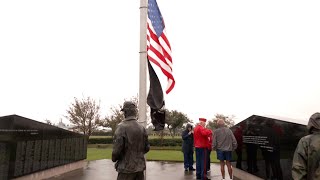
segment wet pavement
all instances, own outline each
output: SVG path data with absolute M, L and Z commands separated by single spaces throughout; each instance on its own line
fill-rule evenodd
M 160 162 L 152 161 L 148 161 L 147 164 L 146 179 L 149 180 L 196 180 L 196 173 L 191 171 L 192 172 L 185 172 L 184 169 L 183 163 Z M 117 173 L 114 168 L 114 163 L 110 160 L 105 159 L 103 160 L 91 161 L 87 163 L 86 167 L 82 171 L 78 171 L 69 175 L 65 177 L 56 178 L 54 179 L 67 180 L 117 180 Z M 211 172 L 207 176 L 213 180 L 222 180 L 219 164 L 211 163 Z

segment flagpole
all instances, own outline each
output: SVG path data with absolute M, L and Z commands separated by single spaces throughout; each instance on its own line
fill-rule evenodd
M 146 78 L 147 72 L 147 54 L 146 50 L 147 44 L 147 1 L 149 0 L 140 0 L 140 50 L 139 52 L 140 56 L 139 87 L 139 102 L 138 106 L 139 110 L 139 118 L 138 122 L 144 127 L 146 128 L 147 124 L 147 115 L 146 117 L 147 109 L 147 105 L 146 107 L 147 101 L 147 97 L 146 86 L 147 76 Z
M 139 53 L 140 57 L 140 61 L 139 82 L 139 105 L 138 103 L 139 111 L 139 118 L 138 122 L 144 127 L 146 128 L 147 124 L 147 115 L 146 117 L 147 109 L 147 98 L 146 85 L 147 77 L 146 79 L 147 73 L 147 53 L 146 49 L 147 45 L 147 1 L 149 0 L 140 0 L 140 49 Z M 144 180 L 146 180 L 146 169 L 144 172 Z

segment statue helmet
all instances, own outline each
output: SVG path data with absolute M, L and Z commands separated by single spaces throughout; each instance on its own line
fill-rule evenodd
M 137 108 L 134 102 L 130 101 L 125 101 L 121 110 L 122 111 L 133 110 Z

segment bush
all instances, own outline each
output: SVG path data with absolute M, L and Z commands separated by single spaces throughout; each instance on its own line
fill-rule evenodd
M 150 146 L 182 146 L 182 139 L 178 138 L 180 139 L 162 139 L 164 140 L 158 139 L 149 139 Z M 106 137 L 108 138 L 92 138 L 88 140 L 88 144 L 113 144 L 113 139 L 110 137 Z
M 149 139 L 150 146 L 182 146 L 182 139 L 162 139 L 164 140 L 158 139 Z
M 109 132 L 101 131 L 94 131 L 96 132 L 92 132 L 91 136 L 112 136 L 112 132 L 107 131 Z
M 110 137 L 106 137 L 108 138 L 92 138 L 90 139 L 89 137 L 88 144 L 111 144 L 113 143 L 113 139 Z

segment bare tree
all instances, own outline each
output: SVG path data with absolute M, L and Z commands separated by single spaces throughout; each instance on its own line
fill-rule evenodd
M 122 112 L 121 113 L 122 105 L 118 104 L 120 105 L 114 106 L 113 105 L 110 109 L 110 115 L 108 115 L 103 119 L 100 121 L 99 125 L 103 127 L 106 127 L 111 129 L 112 136 L 113 136 L 116 130 L 117 126 L 120 122 L 124 120 L 124 116 Z M 136 106 L 138 111 L 138 101 L 139 99 L 137 94 L 136 96 L 132 96 L 132 97 L 128 99 L 124 99 L 124 101 L 132 101 Z M 149 114 L 147 114 L 147 117 L 149 117 Z M 138 114 L 138 112 L 136 113 Z
M 116 130 L 117 126 L 120 122 L 124 120 L 124 116 L 122 112 L 121 111 L 121 105 L 117 105 L 119 106 L 114 106 L 110 108 L 111 115 L 105 117 L 100 123 L 100 125 L 104 127 L 111 128 L 112 137 L 113 137 Z
M 45 123 L 49 125 L 53 125 L 53 124 L 50 120 L 46 119 L 45 118 Z
M 120 105 L 114 106 L 113 105 L 110 109 L 110 115 L 108 115 L 101 121 L 99 125 L 103 127 L 106 127 L 111 129 L 112 136 L 113 136 L 116 130 L 117 126 L 120 122 L 124 120 L 124 116 L 122 112 L 121 113 L 122 105 L 118 104 Z M 127 99 L 123 100 L 126 101 L 132 101 L 138 108 L 138 95 L 136 96 L 132 96 L 129 100 Z
M 65 116 L 70 122 L 70 123 L 74 125 L 74 129 L 79 132 L 83 133 L 85 135 L 90 136 L 92 133 L 97 127 L 100 122 L 100 102 L 98 103 L 93 99 L 89 97 L 84 97 L 80 100 L 74 97 L 74 102 L 72 102 L 67 111 L 67 115 Z

